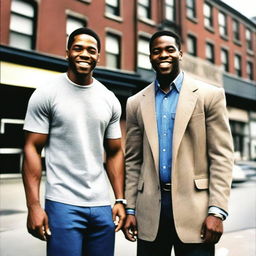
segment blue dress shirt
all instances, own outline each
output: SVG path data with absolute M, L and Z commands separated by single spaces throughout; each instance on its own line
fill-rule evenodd
M 162 90 L 157 80 L 155 80 L 155 95 L 156 113 L 158 134 L 159 144 L 159 163 L 160 179 L 161 183 L 167 183 L 171 182 L 172 155 L 172 145 L 173 131 L 176 111 L 177 105 L 182 84 L 184 75 L 182 71 L 179 74 L 171 84 L 170 87 L 170 91 L 167 93 Z

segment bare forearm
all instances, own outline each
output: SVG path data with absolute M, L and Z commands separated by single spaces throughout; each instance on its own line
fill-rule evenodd
M 120 149 L 113 155 L 107 157 L 106 161 L 106 165 L 108 176 L 114 192 L 116 198 L 124 198 L 124 158 L 122 150 Z
M 23 173 L 22 176 L 26 195 L 27 205 L 29 207 L 35 204 L 39 204 L 40 200 L 40 184 L 42 172 L 41 157 L 40 155 L 33 147 L 29 146 L 25 146 L 24 151 Z

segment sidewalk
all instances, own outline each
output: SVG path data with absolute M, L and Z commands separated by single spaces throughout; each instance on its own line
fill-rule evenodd
M 26 213 L 14 213 L 10 215 L 1 215 L 0 232 L 0 256 L 12 256 L 16 255 L 23 256 L 45 256 L 46 245 L 45 242 L 36 239 L 26 232 Z M 234 232 L 225 233 L 216 247 L 216 252 L 215 256 L 255 256 L 256 249 L 255 246 L 256 229 L 248 229 Z M 136 243 L 129 242 L 123 236 L 122 232 L 118 232 L 116 236 L 115 256 L 136 256 Z
M 23 256 L 45 256 L 45 242 L 39 240 L 34 238 L 29 234 L 27 233 L 26 226 L 26 211 L 24 190 L 20 179 L 11 179 L 5 180 L 1 179 L 0 182 L 0 256 L 12 256 L 16 255 Z M 216 248 L 216 256 L 256 256 L 256 250 L 255 242 L 256 234 L 256 230 L 254 227 L 253 229 L 249 229 L 226 233 L 222 237 Z M 122 232 L 118 232 L 116 236 L 116 241 L 115 256 L 136 256 L 136 243 L 129 242 L 123 236 Z M 40 193 L 43 195 L 43 188 Z

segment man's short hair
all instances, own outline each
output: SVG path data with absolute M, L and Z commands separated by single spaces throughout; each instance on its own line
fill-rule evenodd
M 158 31 L 155 33 L 154 33 L 150 39 L 149 43 L 149 47 L 150 53 L 152 48 L 153 42 L 154 40 L 159 37 L 164 36 L 169 36 L 175 38 L 176 46 L 177 44 L 179 51 L 181 48 L 181 40 L 178 34 L 175 33 L 171 31 L 162 30 L 164 31 Z
M 101 48 L 100 38 L 99 37 L 94 31 L 90 29 L 85 27 L 80 27 L 82 28 L 79 28 L 73 31 L 69 36 L 67 47 L 69 51 L 74 41 L 75 36 L 82 34 L 86 34 L 91 36 L 95 38 L 97 42 L 98 52 L 100 52 Z

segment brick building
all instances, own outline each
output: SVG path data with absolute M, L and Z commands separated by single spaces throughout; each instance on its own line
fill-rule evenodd
M 83 26 L 87 26 L 95 30 L 101 38 L 102 44 L 101 60 L 98 67 L 95 71 L 94 75 L 117 95 L 122 105 L 124 111 L 127 98 L 146 86 L 154 77 L 148 57 L 148 41 L 151 35 L 157 30 L 164 29 L 175 31 L 181 35 L 184 54 L 183 69 L 197 79 L 221 87 L 225 88 L 230 119 L 237 157 L 245 159 L 256 159 L 256 23 L 236 11 L 219 0 L 74 0 L 2 0 L 1 5 L 1 27 L 0 50 L 1 54 L 0 117 L 0 173 L 16 173 L 20 171 L 20 162 L 22 158 L 22 150 L 23 136 L 22 127 L 28 100 L 39 80 L 53 76 L 58 72 L 64 72 L 67 66 L 65 54 L 67 36 L 76 28 Z M 124 127 L 125 117 L 123 114 L 122 127 Z

